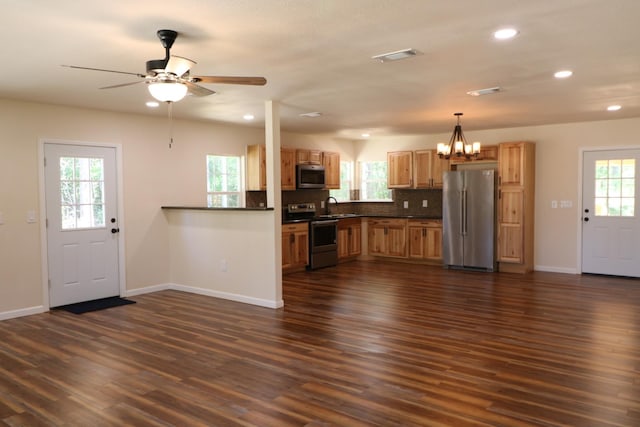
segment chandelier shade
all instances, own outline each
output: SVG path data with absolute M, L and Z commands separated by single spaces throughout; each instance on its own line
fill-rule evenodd
M 453 113 L 457 118 L 457 123 L 448 144 L 444 143 L 437 143 L 437 153 L 440 158 L 448 159 L 453 155 L 459 157 L 463 156 L 469 159 L 472 157 L 476 157 L 479 155 L 481 146 L 480 142 L 474 142 L 471 144 L 467 143 L 466 139 L 464 136 L 460 123 L 460 118 L 464 113 Z
M 183 83 L 175 81 L 159 81 L 157 82 L 149 82 L 147 85 L 149 92 L 153 98 L 161 102 L 176 102 L 181 100 L 187 95 L 188 87 Z

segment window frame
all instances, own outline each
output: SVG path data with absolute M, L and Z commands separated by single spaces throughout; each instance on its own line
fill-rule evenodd
M 361 201 L 376 202 L 393 202 L 393 191 L 387 187 L 388 183 L 388 162 L 385 160 L 375 160 L 373 161 L 358 161 L 358 175 L 359 195 L 358 199 Z M 370 180 L 364 181 L 364 173 L 366 165 L 374 163 L 385 165 L 385 177 L 375 180 Z M 367 194 L 365 190 L 367 182 L 371 182 L 378 183 L 383 188 L 385 188 L 389 198 L 365 198 Z

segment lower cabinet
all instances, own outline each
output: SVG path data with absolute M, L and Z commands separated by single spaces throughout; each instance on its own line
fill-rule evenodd
M 442 261 L 442 235 L 443 229 L 441 220 L 408 220 L 409 251 L 409 259 L 419 260 Z
M 373 219 L 368 221 L 368 246 L 369 254 L 375 256 L 381 256 L 403 258 L 407 257 L 407 219 Z
M 338 249 L 338 258 L 339 262 L 345 261 L 361 255 L 361 241 L 362 237 L 361 226 L 361 218 L 350 218 L 348 219 L 341 219 L 338 223 L 337 241 Z
M 308 264 L 309 258 L 309 234 L 307 221 L 302 223 L 286 224 L 282 224 L 282 266 L 283 272 L 290 272 L 304 270 Z

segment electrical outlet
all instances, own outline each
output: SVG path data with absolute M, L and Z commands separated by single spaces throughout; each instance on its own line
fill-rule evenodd
M 321 201 L 320 206 L 321 209 L 324 209 L 325 207 L 325 201 Z
M 404 201 L 403 204 L 403 205 L 406 210 L 409 206 L 409 202 L 408 201 Z
M 228 270 L 228 264 L 226 260 L 221 260 L 220 263 L 220 270 L 223 272 L 227 272 Z
M 422 207 L 426 207 L 424 208 L 428 207 L 428 200 L 423 200 L 422 203 Z

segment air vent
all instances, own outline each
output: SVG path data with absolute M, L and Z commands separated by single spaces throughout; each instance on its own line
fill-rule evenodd
M 475 96 L 479 96 L 491 94 L 501 91 L 501 87 L 491 87 L 493 88 L 489 88 L 474 90 L 467 92 L 468 95 Z
M 322 116 L 322 113 L 318 112 L 310 112 L 306 113 L 303 113 L 298 116 L 302 117 L 315 118 Z
M 387 62 L 400 60 L 410 58 L 420 54 L 420 52 L 414 49 L 408 48 L 410 49 L 406 49 L 393 52 L 376 55 L 371 58 L 377 60 L 381 62 Z

